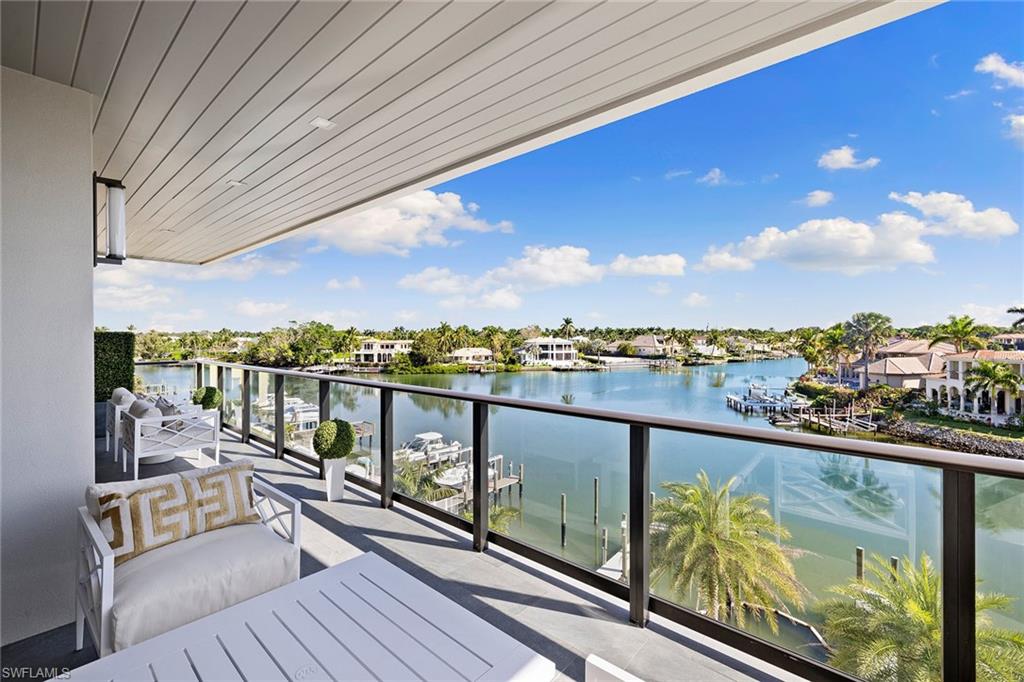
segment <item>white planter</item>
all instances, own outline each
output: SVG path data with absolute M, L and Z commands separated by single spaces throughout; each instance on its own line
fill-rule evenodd
M 339 501 L 343 499 L 345 472 L 347 461 L 346 459 L 323 459 L 326 482 L 326 493 L 327 501 Z

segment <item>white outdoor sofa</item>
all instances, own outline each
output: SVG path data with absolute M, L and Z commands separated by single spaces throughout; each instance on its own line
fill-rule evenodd
M 78 509 L 78 546 L 76 600 L 76 651 L 83 647 L 86 628 L 100 657 L 123 649 L 299 579 L 301 503 L 260 479 L 253 478 L 253 502 L 262 522 L 233 525 L 197 534 L 143 553 L 115 567 L 115 555 L 100 526 L 99 497 L 118 491 L 124 495 L 169 481 L 180 474 L 89 486 L 85 505 Z
M 140 459 L 145 463 L 158 463 L 171 460 L 178 454 L 196 452 L 196 459 L 201 458 L 203 447 L 212 447 L 215 461 L 220 463 L 220 436 L 221 428 L 220 413 L 218 409 L 202 410 L 198 407 L 179 414 L 163 413 L 153 403 L 137 399 L 128 409 L 120 411 L 121 439 L 119 444 L 123 471 L 127 471 L 127 457 L 132 456 L 134 470 L 133 479 L 138 479 Z M 118 455 L 115 449 L 115 462 Z

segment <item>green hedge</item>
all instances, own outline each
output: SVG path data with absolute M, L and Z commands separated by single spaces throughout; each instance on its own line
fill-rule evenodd
M 134 358 L 135 336 L 133 332 L 94 332 L 94 354 L 95 370 L 94 397 L 96 402 L 103 402 L 109 399 L 114 389 L 120 387 L 132 390 L 134 375 Z

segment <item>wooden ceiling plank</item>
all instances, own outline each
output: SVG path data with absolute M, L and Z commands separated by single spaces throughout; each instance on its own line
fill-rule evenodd
M 53 81 L 64 84 L 70 83 L 83 31 L 85 17 L 89 8 L 89 3 L 78 0 L 52 0 L 40 4 L 39 15 L 38 41 L 39 46 L 36 52 L 35 75 Z
M 736 23 L 727 25 L 728 33 L 706 41 L 703 47 L 690 52 L 689 59 L 699 61 L 703 58 L 722 54 L 723 40 L 731 40 L 731 46 L 738 49 L 751 40 L 768 35 L 760 23 L 775 17 L 779 10 L 778 3 L 772 7 L 760 3 L 756 9 L 760 16 L 732 17 Z M 332 202 L 322 201 L 304 202 L 298 212 L 268 216 L 262 224 L 271 226 L 297 223 L 324 210 Z M 441 156 L 429 159 L 415 158 L 408 161 L 408 170 L 404 171 L 407 176 L 419 172 L 423 168 L 436 168 L 452 161 L 471 150 L 456 148 Z M 812 20 L 828 12 L 831 7 L 820 3 L 815 6 L 791 7 L 787 12 L 793 25 Z M 562 89 L 558 94 L 559 103 L 549 109 L 554 112 L 569 102 L 578 108 L 582 104 L 601 105 L 601 98 L 607 96 L 600 93 L 587 95 L 590 101 L 584 103 L 574 100 L 572 89 Z M 656 80 L 668 77 L 683 70 L 674 59 L 664 63 L 659 71 L 651 72 L 652 65 L 645 63 L 641 64 L 639 73 L 656 76 Z M 369 176 L 358 186 L 358 190 L 338 203 L 343 206 L 361 191 L 395 183 L 396 179 L 383 180 L 375 176 Z M 505 129 L 493 133 L 489 142 L 517 137 L 520 130 Z M 529 135 L 529 128 L 535 125 L 532 117 L 528 117 L 526 125 L 521 126 L 522 132 Z M 242 241 L 253 236 L 251 231 L 241 236 Z M 628 66 L 629 62 L 639 60 L 639 55 L 623 63 Z M 454 144 L 450 141 L 441 148 Z M 532 103 L 535 107 L 542 103 Z M 512 112 L 507 117 L 515 117 Z
M 152 139 L 157 129 L 185 93 L 241 9 L 242 3 L 237 0 L 209 3 L 197 3 L 185 23 L 130 119 L 122 130 L 107 159 L 98 167 L 102 176 L 123 178 L 131 164 Z
M 252 153 L 234 161 L 233 167 L 212 167 L 205 173 L 208 189 L 212 189 L 210 201 L 222 194 L 233 194 L 224 190 L 224 181 L 229 177 L 253 181 L 248 174 L 265 164 L 289 153 L 297 141 L 310 140 L 313 144 L 324 138 L 323 131 L 309 127 L 308 122 L 317 115 L 334 120 L 340 126 L 345 126 L 347 118 L 358 116 L 358 112 L 393 90 L 400 92 L 411 80 L 414 84 L 422 79 L 421 71 L 430 65 L 421 55 L 429 52 L 420 45 L 450 44 L 445 37 L 456 33 L 482 15 L 492 15 L 502 6 L 486 3 L 454 3 L 437 7 L 437 12 L 423 18 L 408 34 L 394 41 L 393 46 L 369 62 L 366 68 L 339 82 L 336 69 L 326 69 L 306 86 L 314 93 L 327 92 L 313 103 L 297 98 L 253 129 L 254 140 Z M 188 201 L 176 205 L 174 213 L 167 212 L 164 217 L 182 221 L 181 215 L 187 215 Z M 351 61 L 349 50 L 340 59 Z M 203 194 L 201 189 L 194 197 L 201 202 Z
M 0 52 L 3 65 L 27 73 L 32 73 L 35 48 L 37 0 L 4 0 L 0 5 L 0 24 L 2 28 L 0 35 Z
M 204 114 L 204 120 L 190 131 L 174 154 L 158 166 L 138 189 L 133 213 L 135 225 L 145 224 L 165 200 L 183 189 L 211 164 L 224 155 L 253 127 L 283 104 L 280 91 L 291 92 L 332 61 L 349 42 L 384 16 L 390 6 L 380 3 L 354 3 L 346 6 L 338 16 L 338 4 L 309 3 L 298 6 L 227 88 L 217 95 L 215 102 Z M 321 12 L 314 19 L 313 11 Z M 288 50 L 288 59 L 282 55 Z

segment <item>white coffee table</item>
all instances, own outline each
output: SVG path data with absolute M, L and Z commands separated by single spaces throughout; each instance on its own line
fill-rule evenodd
M 71 680 L 397 680 L 551 680 L 557 672 L 553 663 L 373 553 L 368 553 L 71 671 Z

